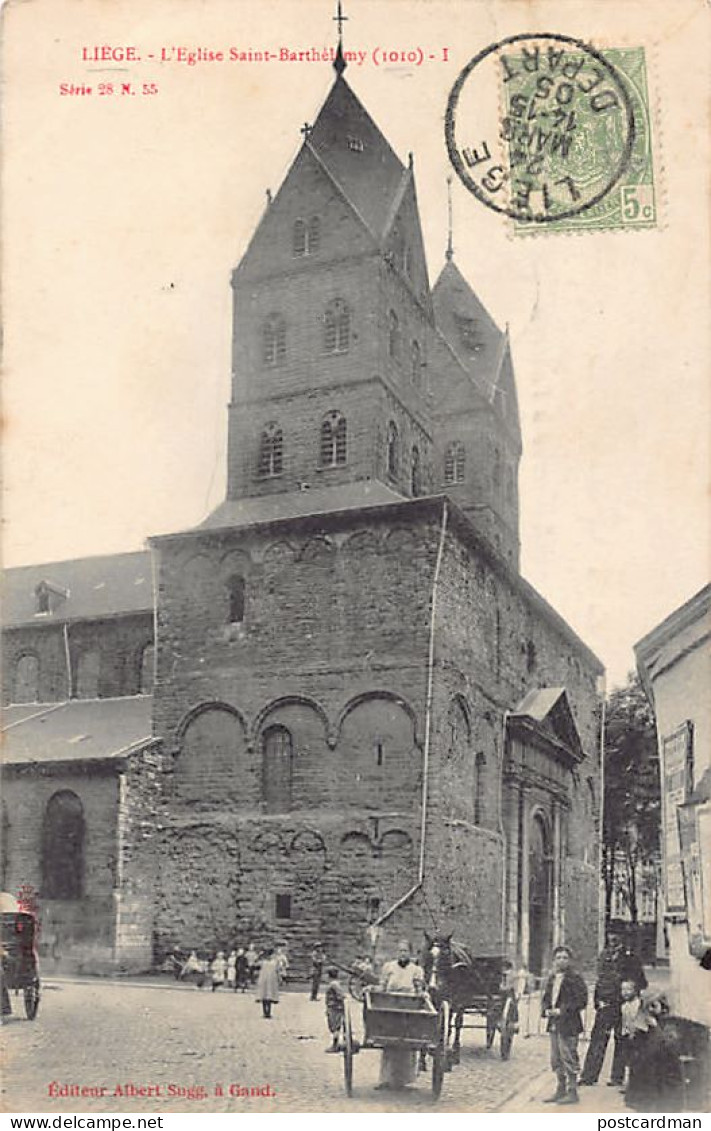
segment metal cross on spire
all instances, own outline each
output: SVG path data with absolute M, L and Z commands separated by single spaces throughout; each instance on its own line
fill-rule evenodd
M 337 14 L 333 18 L 334 22 L 337 22 L 338 28 L 338 43 L 335 58 L 333 64 L 334 69 L 339 77 L 343 74 L 347 66 L 343 52 L 343 23 L 347 21 L 348 17 L 343 15 L 342 10 L 341 0 L 337 1 Z
M 338 23 L 338 30 L 339 40 L 342 40 L 343 28 L 343 23 L 348 21 L 348 17 L 342 14 L 342 9 L 341 0 L 338 0 L 337 7 L 337 14 L 333 17 L 333 21 Z

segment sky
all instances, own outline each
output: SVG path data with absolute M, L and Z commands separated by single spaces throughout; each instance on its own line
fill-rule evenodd
M 4 331 L 3 555 L 6 566 L 139 549 L 147 536 L 194 526 L 224 498 L 231 309 L 229 280 L 263 211 L 267 187 L 275 193 L 302 141 L 300 126 L 314 119 L 334 77 L 328 62 L 177 62 L 175 49 L 318 51 L 335 43 L 331 0 L 286 0 L 258 5 L 247 0 L 32 0 L 5 8 L 3 230 Z M 499 325 L 509 324 L 521 413 L 524 449 L 520 475 L 522 571 L 607 665 L 609 685 L 618 684 L 633 665 L 632 644 L 709 579 L 709 144 L 703 111 L 710 93 L 702 48 L 709 30 L 702 0 L 665 4 L 450 0 L 350 0 L 345 46 L 366 52 L 366 62 L 348 67 L 346 78 L 404 162 L 413 150 L 419 204 L 432 284 L 445 259 L 449 165 L 442 126 L 447 96 L 460 70 L 475 53 L 507 35 L 545 30 L 578 37 L 599 47 L 645 46 L 650 92 L 659 225 L 648 231 L 515 237 L 507 220 L 481 205 L 455 177 L 453 197 L 455 260 Z M 373 62 L 374 48 L 397 52 L 424 50 L 424 64 Z M 96 47 L 135 47 L 141 61 L 95 61 Z M 91 86 L 92 95 L 62 95 L 60 85 Z M 115 94 L 98 95 L 98 83 L 113 84 Z M 137 93 L 116 94 L 124 82 Z

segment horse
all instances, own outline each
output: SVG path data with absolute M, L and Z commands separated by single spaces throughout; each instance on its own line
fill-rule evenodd
M 485 1015 L 486 1047 L 491 1049 L 497 1029 L 501 1029 L 501 1056 L 507 1059 L 512 1038 L 517 1026 L 518 1018 L 515 996 L 507 981 L 513 964 L 498 956 L 475 956 L 470 949 L 454 940 L 451 934 L 432 937 L 425 932 L 426 944 L 420 957 L 429 994 L 434 1004 L 438 1009 L 442 1001 L 448 1001 L 450 1021 L 447 1044 L 454 1029 L 454 1036 L 448 1061 L 455 1065 L 460 1061 L 461 1035 L 465 1013 L 471 1010 Z

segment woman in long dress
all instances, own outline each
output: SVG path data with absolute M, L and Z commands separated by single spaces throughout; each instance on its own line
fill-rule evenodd
M 425 979 L 422 967 L 412 960 L 410 944 L 407 940 L 400 940 L 397 958 L 383 966 L 379 989 L 386 992 L 414 994 L 423 993 L 425 988 Z M 417 1072 L 417 1051 L 392 1046 L 383 1049 L 381 1056 L 380 1077 L 377 1089 L 394 1089 L 403 1088 L 415 1080 Z
M 257 1000 L 261 1001 L 264 1019 L 270 1019 L 272 1006 L 279 1002 L 279 964 L 272 947 L 268 947 L 265 951 L 262 960 L 256 990 Z

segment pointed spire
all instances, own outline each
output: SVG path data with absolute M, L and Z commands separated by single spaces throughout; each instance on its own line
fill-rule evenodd
M 347 65 L 343 53 L 343 23 L 349 19 L 343 15 L 342 10 L 341 0 L 337 1 L 337 14 L 333 18 L 334 22 L 337 22 L 338 28 L 338 43 L 335 58 L 333 64 L 334 69 L 339 78 L 345 70 Z
M 453 221 L 452 198 L 452 176 L 447 177 L 448 193 L 448 240 L 446 252 L 446 258 L 448 262 L 452 260 L 453 256 Z

